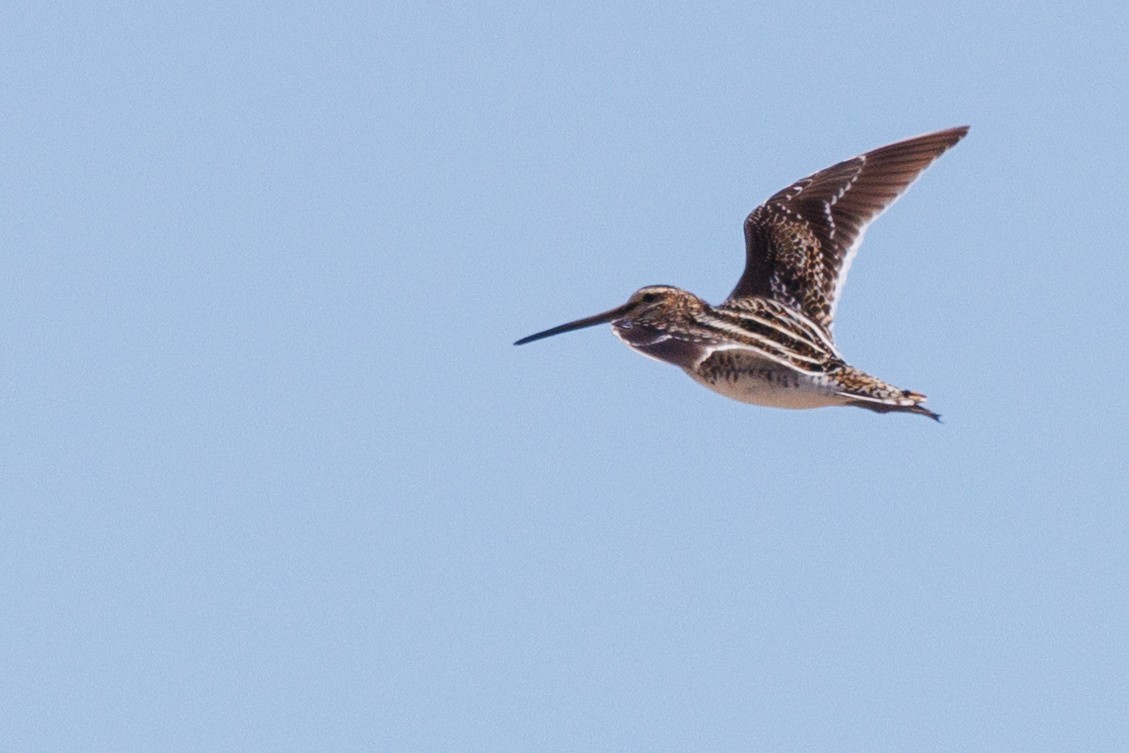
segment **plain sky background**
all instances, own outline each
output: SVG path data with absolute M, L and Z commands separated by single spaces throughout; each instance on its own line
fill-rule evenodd
M 0 16 L 0 751 L 1113 751 L 1129 749 L 1129 524 L 1126 198 L 1129 184 L 1129 4 L 1013 2 L 695 4 L 7 3 Z M 717 303 L 733 287 L 743 262 L 742 219 L 759 201 L 802 175 L 893 140 L 967 122 L 973 128 L 869 232 L 839 306 L 835 336 L 851 363 L 928 396 L 946 422 L 853 410 L 779 411 L 731 402 L 626 349 L 603 327 L 514 349 L 515 338 L 619 304 L 642 284 L 677 284 Z

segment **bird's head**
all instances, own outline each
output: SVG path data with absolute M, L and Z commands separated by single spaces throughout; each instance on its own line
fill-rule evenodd
M 519 345 L 563 333 L 610 322 L 616 327 L 658 322 L 675 317 L 687 316 L 702 309 L 705 305 L 696 295 L 672 286 L 653 285 L 640 288 L 621 306 L 599 314 L 574 321 L 528 336 L 514 343 Z

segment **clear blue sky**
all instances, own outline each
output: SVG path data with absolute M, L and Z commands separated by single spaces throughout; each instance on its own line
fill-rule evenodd
M 1116 3 L 710 4 L 701 8 L 604 4 L 19 4 L 0 11 L 0 284 L 0 749 L 15 751 L 1024 751 L 1129 750 L 1129 511 L 1125 202 L 1129 191 L 1129 7 Z M 761 199 L 806 173 L 892 140 L 966 122 L 973 128 L 868 234 L 840 304 L 835 335 L 850 362 L 928 397 L 946 423 L 853 410 L 780 411 L 733 403 L 626 349 L 603 327 L 514 349 L 515 338 L 619 304 L 644 283 L 676 284 L 719 302 L 742 267 L 741 220 Z

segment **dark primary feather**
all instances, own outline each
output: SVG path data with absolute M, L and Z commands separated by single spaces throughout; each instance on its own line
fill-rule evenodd
M 926 167 L 967 133 L 967 125 L 912 138 L 873 150 L 810 175 L 773 195 L 747 217 L 744 227 L 747 254 L 745 271 L 728 301 L 751 296 L 764 296 L 795 308 L 830 333 L 835 306 L 852 257 L 867 226 L 903 193 Z

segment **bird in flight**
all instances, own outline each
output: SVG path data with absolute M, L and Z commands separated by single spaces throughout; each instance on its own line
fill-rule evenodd
M 745 220 L 746 264 L 737 286 L 722 304 L 714 306 L 678 287 L 658 285 L 638 289 L 623 306 L 524 337 L 515 346 L 597 324 L 610 323 L 615 334 L 629 347 L 651 358 L 678 366 L 703 386 L 738 401 L 773 407 L 799 409 L 832 406 L 857 406 L 881 413 L 910 412 L 939 420 L 939 415 L 925 407 L 926 395 L 894 386 L 847 364 L 836 348 L 831 332 L 835 309 L 849 269 L 868 225 L 900 197 L 930 164 L 967 134 L 968 126 L 960 126 L 893 143 L 839 163 L 794 182 L 752 211 Z

